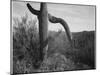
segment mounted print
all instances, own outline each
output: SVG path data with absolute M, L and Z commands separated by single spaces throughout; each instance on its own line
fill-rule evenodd
M 26 1 L 22 1 L 12 0 L 11 3 L 11 35 L 12 33 L 11 39 L 12 43 L 11 44 L 11 74 L 27 74 L 38 73 L 57 72 L 70 71 L 83 70 L 87 70 L 96 69 L 96 43 L 96 6 L 92 5 L 69 4 L 65 3 L 54 3 L 44 2 Z

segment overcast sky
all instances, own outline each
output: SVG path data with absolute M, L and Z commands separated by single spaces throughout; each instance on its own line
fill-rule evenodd
M 63 18 L 68 24 L 71 31 L 72 32 L 87 31 L 95 30 L 95 6 L 85 6 L 75 5 L 61 4 L 47 3 L 48 11 L 49 13 L 57 17 Z M 12 13 L 14 18 L 15 16 L 18 17 L 25 15 L 25 13 L 26 13 L 33 18 L 37 17 L 36 16 L 32 14 L 31 13 L 26 6 L 26 4 L 27 2 L 23 2 L 13 1 L 12 4 Z M 55 24 L 53 24 L 49 22 L 49 26 L 48 29 L 51 30 L 58 31 L 60 29 L 64 30 L 64 28 L 59 23 Z M 32 2 L 28 2 L 29 3 L 33 6 L 32 7 L 39 10 L 40 6 L 40 3 Z

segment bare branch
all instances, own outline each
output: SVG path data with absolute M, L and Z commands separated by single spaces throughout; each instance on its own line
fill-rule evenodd
M 28 3 L 27 2 L 27 6 L 31 13 L 37 15 L 39 15 L 39 11 L 34 9 L 35 8 L 31 8 L 33 7 Z

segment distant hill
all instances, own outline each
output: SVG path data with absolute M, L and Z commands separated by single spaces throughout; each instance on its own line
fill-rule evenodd
M 94 49 L 93 47 L 95 46 L 95 40 L 96 42 L 95 37 L 95 31 L 85 31 L 81 32 L 72 32 L 72 38 L 73 44 L 75 48 L 84 48 L 88 46 L 88 47 L 92 47 Z M 67 37 L 65 32 L 63 31 L 59 32 L 61 31 L 57 32 L 53 31 L 49 31 L 49 38 L 50 40 L 53 39 L 51 40 L 59 38 L 59 41 L 63 39 L 63 41 L 64 39 L 66 43 L 68 43 L 68 42 Z M 67 42 L 66 42 L 66 41 L 67 41 Z
M 88 46 L 88 47 L 94 47 L 95 43 L 95 31 L 84 31 L 82 32 L 72 33 L 73 37 L 73 41 L 75 49 L 76 48 L 84 48 Z M 94 49 L 95 48 L 93 48 L 93 49 Z

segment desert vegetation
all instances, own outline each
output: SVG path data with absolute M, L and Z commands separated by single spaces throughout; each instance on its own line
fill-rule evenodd
M 72 41 L 73 47 L 72 46 L 71 47 L 65 32 L 61 30 L 60 30 L 57 32 L 53 31 L 49 31 L 48 34 L 48 44 L 47 59 L 42 62 L 41 63 L 41 59 L 40 55 L 41 55 L 39 51 L 40 47 L 39 38 L 39 32 L 37 26 L 37 19 L 30 19 L 29 20 L 28 15 L 24 15 L 26 16 L 22 16 L 19 18 L 13 18 L 13 73 L 15 74 L 24 73 L 28 73 L 45 72 L 62 71 L 77 70 L 94 69 L 95 69 L 95 31 L 91 31 L 77 32 L 72 33 L 73 39 Z

